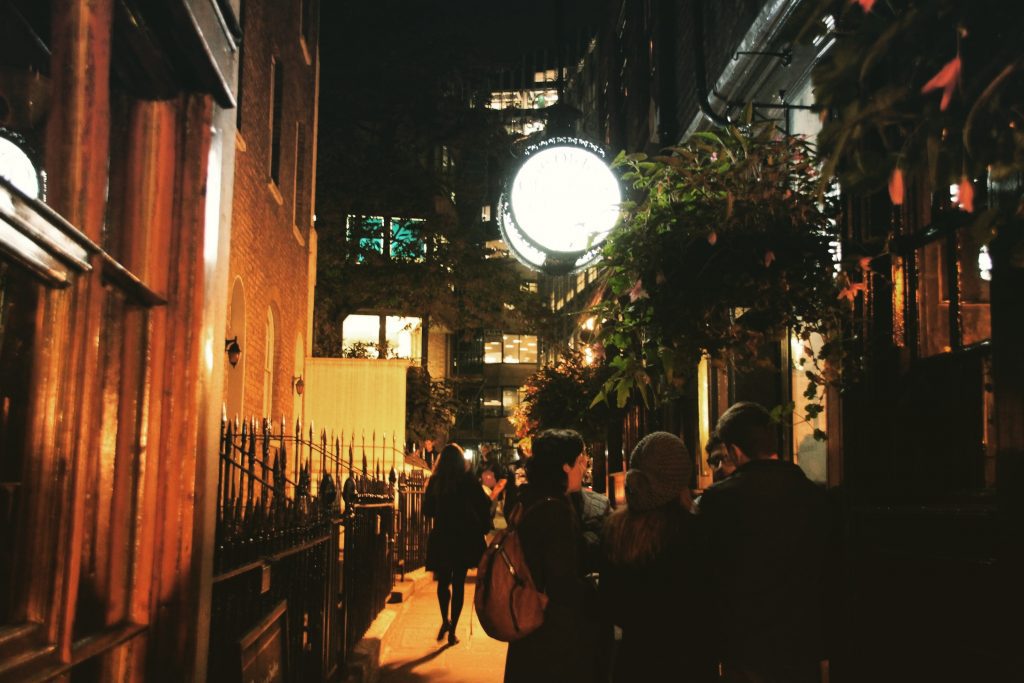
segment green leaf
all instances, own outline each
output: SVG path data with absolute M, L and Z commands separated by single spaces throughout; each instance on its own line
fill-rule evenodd
M 621 379 L 618 383 L 616 394 L 616 403 L 619 408 L 624 408 L 627 404 L 630 392 L 632 388 L 628 379 Z

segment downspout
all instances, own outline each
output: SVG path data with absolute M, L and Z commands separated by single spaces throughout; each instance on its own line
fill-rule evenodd
M 734 124 L 727 116 L 720 115 L 713 110 L 709 101 L 710 92 L 707 84 L 706 65 L 706 59 L 704 49 L 704 14 L 703 10 L 704 0 L 692 0 L 692 20 L 694 31 L 693 37 L 695 82 L 699 107 L 703 115 L 713 124 L 719 127 L 727 127 Z

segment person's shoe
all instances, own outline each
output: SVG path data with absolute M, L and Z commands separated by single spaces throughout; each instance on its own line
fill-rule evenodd
M 459 641 L 455 633 L 455 629 L 449 626 L 448 635 L 448 645 L 452 646 L 456 645 Z
M 445 634 L 450 632 L 451 628 L 451 624 L 447 621 L 444 621 L 437 635 L 437 640 L 439 641 L 443 640 Z M 451 635 L 448 636 L 451 638 Z

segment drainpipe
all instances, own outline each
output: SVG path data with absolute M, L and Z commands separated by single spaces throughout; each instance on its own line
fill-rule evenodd
M 697 89 L 697 99 L 702 114 L 713 124 L 719 127 L 727 127 L 734 124 L 728 117 L 716 113 L 711 107 L 709 100 L 710 91 L 707 84 L 706 65 L 706 59 L 704 51 L 704 0 L 692 0 L 692 6 L 693 10 L 692 19 L 694 30 L 693 40 L 694 56 L 695 84 Z

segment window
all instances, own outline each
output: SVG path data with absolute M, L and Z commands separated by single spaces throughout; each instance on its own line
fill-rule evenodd
M 37 288 L 31 278 L 17 266 L 0 261 L 0 407 L 2 418 L 0 422 L 0 548 L 5 549 L 0 555 L 0 626 L 16 620 L 11 619 L 15 601 L 15 556 L 9 549 L 16 548 L 16 533 L 22 524 L 20 511 L 26 493 L 24 486 L 27 453 L 25 443 L 30 395 L 30 381 Z
M 510 417 L 521 402 L 525 392 L 522 387 L 485 387 L 481 393 L 481 412 L 484 417 Z
M 805 420 L 806 407 L 810 401 L 804 395 L 810 382 L 804 373 L 811 368 L 807 360 L 805 349 L 810 348 L 817 357 L 820 353 L 823 342 L 822 336 L 814 333 L 808 341 L 801 340 L 794 336 L 790 336 L 791 356 L 792 362 L 790 383 L 794 405 L 792 417 L 792 438 L 794 461 L 803 469 L 806 476 L 812 481 L 825 485 L 828 481 L 826 441 L 814 439 L 815 429 L 825 430 L 827 422 L 827 404 L 823 406 L 822 412 L 810 421 Z
M 498 364 L 502 363 L 502 347 L 501 334 L 496 335 L 487 335 L 483 343 L 483 362 L 486 364 Z
M 391 259 L 399 261 L 420 262 L 424 260 L 426 250 L 426 246 L 421 234 L 420 224 L 424 223 L 422 219 L 393 218 L 390 222 L 390 236 L 389 251 Z
M 275 184 L 280 185 L 280 169 L 283 97 L 283 70 L 280 62 L 275 56 L 272 60 L 271 77 L 271 113 L 269 122 L 271 142 L 269 168 L 270 178 Z
M 947 238 L 929 242 L 916 250 L 919 273 L 918 292 L 919 350 L 922 357 L 950 352 L 991 338 L 990 283 L 986 276 L 990 277 L 984 266 L 990 263 L 969 229 L 962 229 Z M 956 324 L 951 328 L 951 322 L 955 318 Z
M 294 225 L 298 228 L 301 234 L 305 235 L 309 225 L 310 218 L 309 201 L 312 187 L 307 187 L 308 171 L 306 148 L 306 131 L 305 124 L 300 122 L 296 127 L 295 170 L 295 180 L 293 194 Z
M 272 309 L 267 309 L 265 352 L 263 374 L 263 416 L 272 416 L 272 406 L 274 385 L 275 351 L 275 337 L 276 333 L 274 317 Z
M 380 340 L 383 332 L 386 345 L 386 357 L 419 361 L 422 356 L 422 319 L 415 317 L 390 316 L 374 314 L 354 314 L 346 317 L 342 325 L 342 340 L 343 354 L 347 357 L 370 358 L 380 358 Z
M 238 131 L 242 130 L 244 92 L 243 87 L 244 83 L 245 63 L 245 42 L 243 38 L 237 42 L 239 47 L 237 77 L 236 118 L 236 127 Z M 240 0 L 239 7 L 239 25 L 242 29 L 244 38 L 246 11 L 247 0 Z
M 526 335 L 504 334 L 491 332 L 485 335 L 484 342 L 484 363 L 488 364 L 507 363 L 505 364 L 538 363 L 538 343 L 536 335 Z
M 391 261 L 412 262 L 421 262 L 425 260 L 427 249 L 426 241 L 422 233 L 423 218 L 398 218 L 392 217 L 348 215 L 347 220 L 347 238 L 349 242 L 349 256 L 357 262 L 362 263 L 376 255 L 388 255 Z
M 384 218 L 379 216 L 351 216 L 347 217 L 347 237 L 349 245 L 350 255 L 359 263 L 363 263 L 370 254 L 383 254 L 383 232 Z
M 485 417 L 502 417 L 502 390 L 498 387 L 485 387 L 482 392 L 481 400 L 482 414 Z

